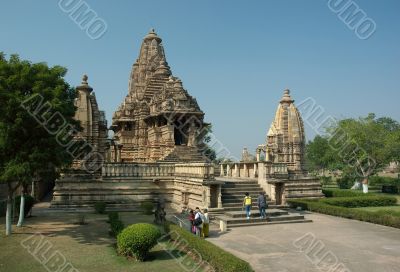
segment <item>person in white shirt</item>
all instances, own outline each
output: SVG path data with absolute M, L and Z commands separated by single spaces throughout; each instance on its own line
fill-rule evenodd
M 209 236 L 209 225 L 210 221 L 209 219 L 208 210 L 206 209 L 204 209 L 204 216 L 203 227 L 202 229 L 203 233 L 202 237 L 205 238 Z
M 202 236 L 202 231 L 204 219 L 204 215 L 203 215 L 198 207 L 196 207 L 195 212 L 195 219 L 194 221 L 196 229 L 196 235 L 200 237 Z

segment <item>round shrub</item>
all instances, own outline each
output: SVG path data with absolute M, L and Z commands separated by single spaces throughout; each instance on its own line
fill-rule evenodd
M 118 235 L 117 239 L 117 243 L 118 253 L 125 256 L 130 256 L 135 258 L 140 261 L 144 261 L 146 258 L 150 250 L 157 244 L 157 240 L 161 237 L 161 231 L 155 226 L 151 224 L 145 223 L 140 223 L 131 225 L 126 228 Z

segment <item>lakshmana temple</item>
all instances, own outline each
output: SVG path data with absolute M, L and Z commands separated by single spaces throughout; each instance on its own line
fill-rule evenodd
M 286 200 L 293 198 L 313 198 L 322 197 L 320 181 L 309 176 L 304 166 L 305 133 L 302 119 L 290 95 L 289 90 L 285 90 L 267 135 L 265 143 L 257 147 L 255 157 L 246 149 L 240 162 L 222 162 L 218 166 L 204 156 L 205 145 L 204 138 L 208 132 L 209 124 L 204 122 L 204 114 L 195 98 L 190 95 L 178 77 L 174 76 L 167 62 L 162 40 L 152 29 L 143 39 L 137 60 L 133 64 L 129 80 L 127 95 L 113 115 L 111 127 L 107 128 L 104 112 L 100 111 L 93 90 L 89 85 L 87 76 L 84 77 L 81 85 L 77 87 L 77 97 L 75 102 L 77 107 L 76 119 L 80 121 L 83 128 L 75 137 L 86 142 L 96 154 L 96 163 L 88 163 L 87 158 L 77 157 L 71 169 L 66 169 L 56 183 L 52 204 L 52 208 L 89 208 L 99 201 L 106 202 L 109 210 L 138 210 L 143 202 L 150 201 L 156 204 L 162 202 L 169 208 L 176 211 L 197 207 L 206 208 L 220 217 L 221 221 L 234 225 L 235 212 L 240 213 L 244 189 L 256 198 L 259 192 L 264 191 L 267 195 L 271 207 L 286 207 Z M 113 137 L 108 139 L 108 130 L 113 131 Z M 285 220 L 291 220 L 287 215 Z M 92 166 L 89 172 L 88 165 Z

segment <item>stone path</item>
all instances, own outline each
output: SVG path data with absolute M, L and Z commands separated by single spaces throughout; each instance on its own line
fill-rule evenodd
M 312 223 L 278 225 L 269 225 L 235 228 L 226 233 L 209 238 L 208 240 L 243 259 L 250 262 L 255 271 L 272 272 L 284 272 L 289 271 L 298 272 L 302 271 L 307 272 L 319 271 L 344 272 L 350 271 L 355 272 L 389 272 L 400 271 L 400 229 L 392 228 L 358 221 L 319 214 L 307 214 L 307 219 L 313 219 Z

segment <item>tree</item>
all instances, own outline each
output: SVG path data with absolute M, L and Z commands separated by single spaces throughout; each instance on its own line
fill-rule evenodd
M 400 130 L 398 122 L 390 118 L 386 117 L 377 119 L 375 114 L 370 114 L 366 117 L 362 117 L 358 119 L 344 119 L 337 122 L 327 129 L 328 134 L 327 138 L 332 156 L 332 163 L 329 164 L 342 171 L 344 175 L 354 175 L 362 179 L 364 192 L 368 192 L 368 180 L 370 176 L 375 174 L 382 170 L 386 165 L 399 156 L 397 152 L 400 150 L 400 141 L 399 143 Z
M 49 67 L 44 63 L 37 63 L 33 64 L 28 61 L 20 60 L 17 55 L 13 55 L 7 60 L 2 52 L 0 54 L 0 182 L 8 184 L 6 224 L 6 235 L 11 235 L 11 204 L 14 193 L 18 187 L 22 185 L 21 208 L 20 217 L 18 225 L 22 225 L 24 217 L 24 196 L 27 185 L 31 184 L 32 180 L 38 180 L 41 174 L 48 172 L 55 172 L 59 169 L 69 165 L 73 159 L 68 152 L 66 146 L 72 139 L 74 129 L 79 130 L 79 123 L 73 120 L 75 109 L 74 105 L 75 91 L 65 82 L 64 77 L 67 70 L 59 66 Z M 69 124 L 67 131 L 65 124 Z
M 317 135 L 313 140 L 308 142 L 306 146 L 306 157 L 305 155 L 308 170 L 318 172 L 322 171 L 322 175 L 324 175 L 325 170 L 328 169 L 333 160 L 332 157 L 332 153 L 330 150 L 328 139 L 319 135 Z

